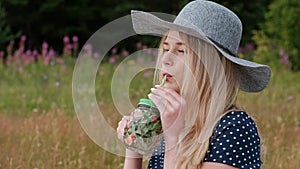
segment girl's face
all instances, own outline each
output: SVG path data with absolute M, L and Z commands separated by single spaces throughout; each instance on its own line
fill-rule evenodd
M 163 78 L 165 74 L 166 76 L 167 74 L 167 80 L 164 86 L 168 88 L 170 88 L 174 90 L 178 93 L 180 93 L 180 87 L 182 83 L 184 73 L 186 58 L 187 47 L 181 38 L 179 32 L 175 31 L 169 31 L 166 38 L 163 42 L 163 54 L 161 60 L 162 65 L 161 66 L 161 76 L 159 77 Z

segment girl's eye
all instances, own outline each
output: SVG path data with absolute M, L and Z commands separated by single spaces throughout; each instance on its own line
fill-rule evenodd
M 184 50 L 178 50 L 179 53 L 184 53 Z

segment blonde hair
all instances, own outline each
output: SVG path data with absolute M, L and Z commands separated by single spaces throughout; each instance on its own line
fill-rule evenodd
M 201 165 L 209 146 L 209 140 L 218 121 L 224 114 L 237 108 L 235 106 L 239 83 L 235 75 L 235 65 L 227 59 L 210 44 L 201 39 L 182 33 L 180 35 L 186 45 L 189 49 L 186 53 L 186 67 L 182 84 L 180 87 L 180 94 L 185 100 L 188 105 L 188 111 L 184 112 L 185 120 L 185 127 L 180 136 L 177 148 L 177 160 L 176 169 L 195 169 Z M 161 63 L 161 59 L 164 51 L 160 50 L 157 63 L 157 68 L 155 73 L 156 81 L 160 75 L 159 70 Z M 167 33 L 162 39 L 160 46 L 162 50 L 163 41 L 167 38 Z

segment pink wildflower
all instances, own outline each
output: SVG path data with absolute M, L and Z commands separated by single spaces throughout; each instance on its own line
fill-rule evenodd
M 76 43 L 77 41 L 78 43 L 78 36 L 74 35 L 72 38 L 72 41 Z
M 69 37 L 67 36 L 66 35 L 63 39 L 64 44 L 65 43 L 69 43 L 70 41 Z
M 48 57 L 51 58 L 55 55 L 55 51 L 52 49 L 50 49 L 48 53 Z
M 111 50 L 112 54 L 116 54 L 117 52 L 117 48 L 115 47 Z
M 150 71 L 146 71 L 144 74 L 145 79 L 146 78 L 149 78 L 151 74 Z
M 48 44 L 45 40 L 42 44 L 42 48 L 44 49 L 48 49 Z
M 18 50 L 19 52 L 19 55 L 24 52 L 25 48 L 24 44 L 22 44 L 22 46 L 21 44 Z
M 243 53 L 244 52 L 244 48 L 243 47 L 239 47 L 238 49 L 238 53 Z
M 38 55 L 38 51 L 35 49 L 32 54 L 34 55 L 32 56 L 37 56 Z
M 247 43 L 245 47 L 247 51 L 253 51 L 254 49 L 254 45 L 252 43 L 248 43 L 248 45 Z
M 79 45 L 78 40 L 78 36 L 74 36 L 72 38 L 73 42 L 73 46 L 74 52 L 76 55 L 78 50 Z
M 94 58 L 98 58 L 100 56 L 99 53 L 95 52 L 93 55 Z
M 13 52 L 12 51 L 14 44 L 14 40 L 11 40 L 8 45 L 7 47 L 7 51 L 9 52 Z
M 67 49 L 71 50 L 73 47 L 73 45 L 72 44 L 68 44 L 67 47 Z
M 116 61 L 116 57 L 114 56 L 109 59 L 109 63 L 114 64 Z
M 42 56 L 46 56 L 48 52 L 48 49 L 47 48 L 43 48 L 42 51 Z
M 45 57 L 44 62 L 43 61 L 44 65 L 49 65 L 50 58 L 49 57 Z
M 28 58 L 29 62 L 34 62 L 35 60 L 35 59 L 34 55 L 29 55 L 29 60 Z
M 287 66 L 288 68 L 290 66 L 289 57 L 287 53 L 285 53 L 285 52 L 282 48 L 279 52 L 280 58 L 280 62 Z
M 142 49 L 143 45 L 142 42 L 137 42 L 136 45 L 137 49 Z
M 282 58 L 280 59 L 281 63 L 285 64 L 286 65 L 290 64 L 289 63 L 288 55 L 286 54 L 280 57 Z
M 21 41 L 24 41 L 22 42 L 26 41 L 27 38 L 26 35 L 22 35 L 21 37 Z
M 92 49 L 92 45 L 90 44 L 85 44 L 83 48 L 85 51 L 91 51 Z
M 285 52 L 284 49 L 280 49 L 279 53 L 281 57 L 282 56 L 286 53 Z
M 30 56 L 32 54 L 31 50 L 28 50 L 24 53 L 28 56 Z
M 129 55 L 129 52 L 126 50 L 123 50 L 122 54 L 125 58 L 126 57 Z
M 60 64 L 64 63 L 63 59 L 61 57 L 57 57 L 56 59 L 57 63 L 61 63 Z
M 0 51 L 0 58 L 1 60 L 4 56 L 4 51 Z

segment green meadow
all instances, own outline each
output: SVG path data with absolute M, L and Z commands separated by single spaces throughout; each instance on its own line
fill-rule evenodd
M 72 96 L 72 78 L 75 62 L 75 58 L 66 57 L 61 60 L 52 59 L 48 66 L 41 62 L 31 63 L 20 67 L 16 62 L 8 66 L 0 65 L 0 139 L 0 169 L 94 169 L 98 168 L 113 169 L 122 168 L 124 159 L 106 151 L 93 142 L 82 129 L 74 111 Z M 272 79 L 265 91 L 258 93 L 239 93 L 237 105 L 244 109 L 254 118 L 257 123 L 262 140 L 263 154 L 262 152 L 263 169 L 295 169 L 300 167 L 300 72 L 296 73 L 283 69 L 273 71 Z M 110 89 L 111 80 L 116 64 L 105 62 L 100 65 L 96 75 L 95 90 L 98 106 L 106 110 L 104 115 L 109 123 L 115 128 L 121 116 L 115 109 L 111 100 Z M 129 95 L 134 105 L 139 97 L 144 97 L 152 85 L 152 71 L 145 78 L 145 73 L 141 72 L 133 80 L 129 89 Z

